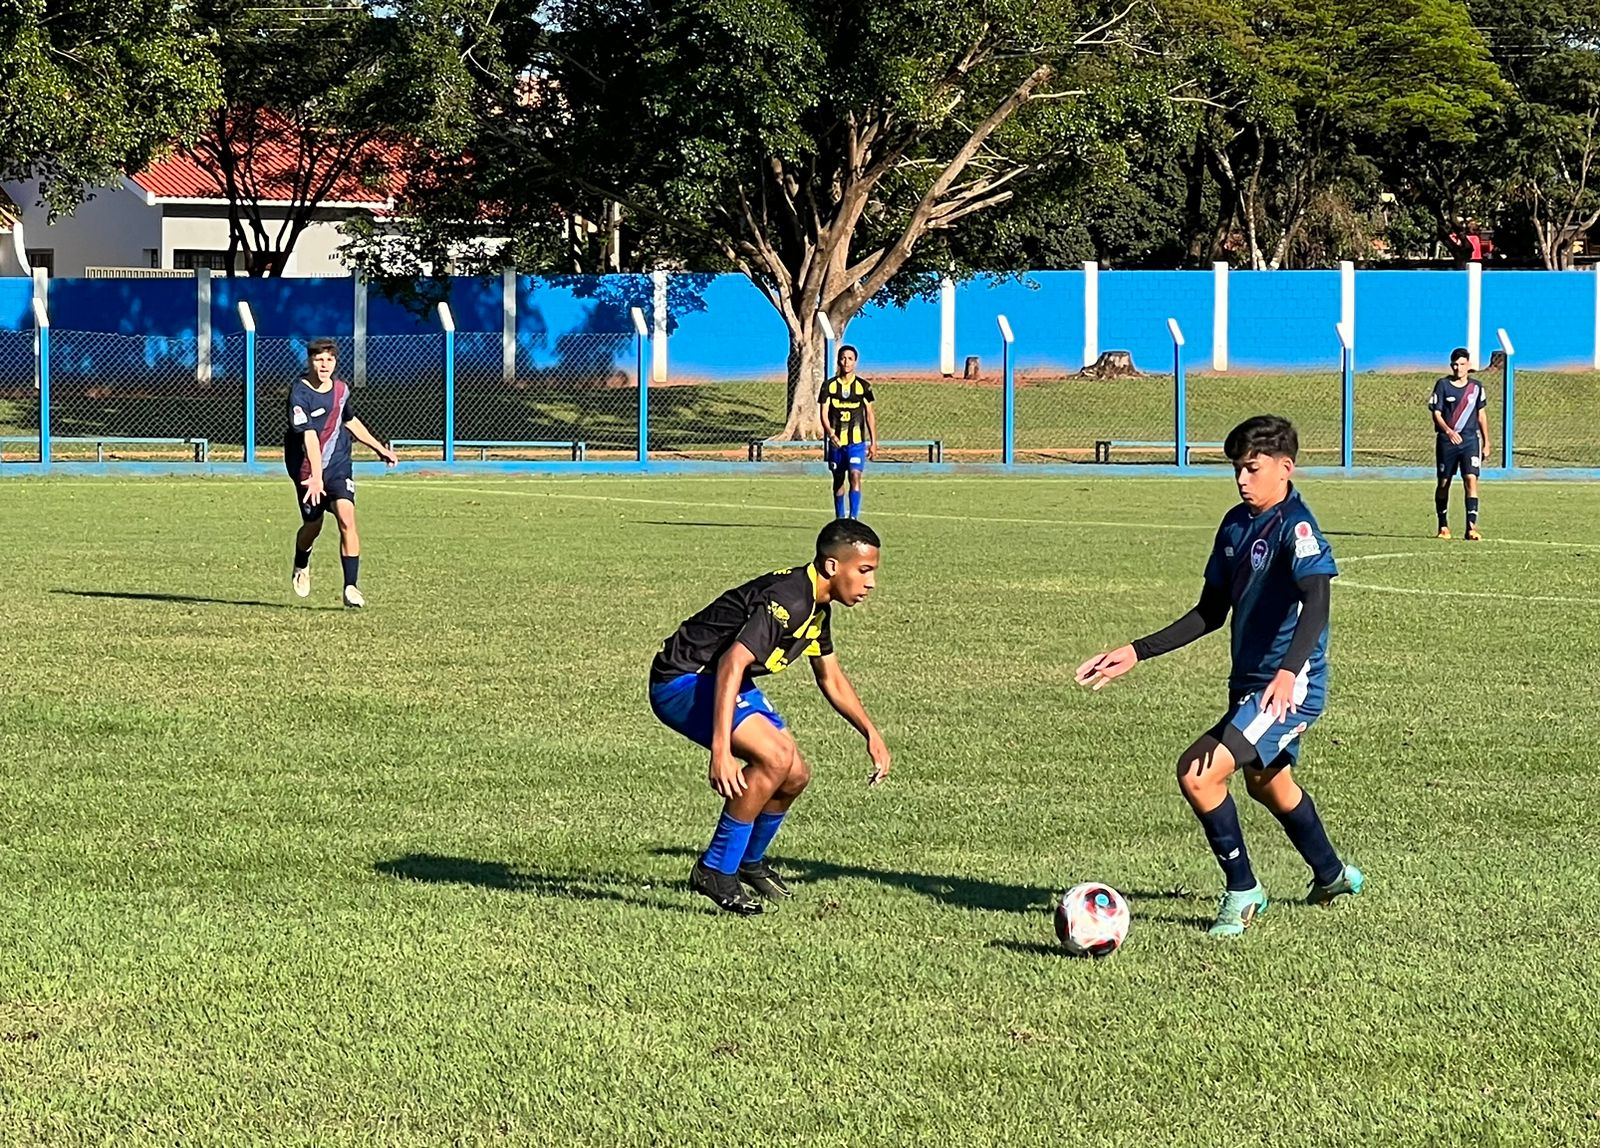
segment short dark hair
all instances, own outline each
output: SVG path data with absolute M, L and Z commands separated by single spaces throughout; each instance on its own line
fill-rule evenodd
M 855 346 L 850 344 L 843 344 L 837 350 L 836 355 L 842 355 L 847 351 L 856 355 L 859 360 L 859 352 Z
M 1248 419 L 1234 427 L 1225 438 L 1224 450 L 1231 462 L 1238 464 L 1256 455 L 1296 459 L 1298 451 L 1298 435 L 1292 423 L 1284 417 L 1275 415 L 1259 415 Z
M 308 341 L 306 348 L 306 355 L 307 361 L 320 354 L 330 353 L 338 358 L 338 347 L 336 341 L 331 338 L 319 338 Z
M 1470 362 L 1471 356 L 1469 350 L 1463 347 L 1457 347 L 1452 350 L 1449 361 L 1452 366 L 1457 360 L 1465 358 Z
M 816 543 L 816 556 L 819 561 L 828 557 L 841 558 L 852 547 L 881 548 L 879 536 L 869 527 L 859 520 L 846 518 L 837 518 L 827 524 L 819 533 Z

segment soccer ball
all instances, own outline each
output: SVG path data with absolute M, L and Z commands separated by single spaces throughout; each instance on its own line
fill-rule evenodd
M 1107 885 L 1091 882 L 1077 885 L 1061 895 L 1055 906 L 1054 916 L 1055 928 L 1059 941 L 1070 954 L 1076 956 L 1105 957 L 1116 951 L 1126 938 L 1130 925 L 1130 912 L 1126 901 L 1121 894 Z

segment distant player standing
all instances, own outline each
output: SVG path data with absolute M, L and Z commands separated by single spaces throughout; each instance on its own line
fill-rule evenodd
M 832 475 L 836 518 L 846 517 L 846 490 L 848 484 L 848 517 L 860 518 L 863 473 L 867 460 L 876 458 L 876 430 L 873 392 L 869 383 L 855 374 L 859 356 L 855 346 L 843 345 L 837 353 L 837 373 L 823 384 L 818 397 L 821 419 L 826 439 L 826 457 Z
M 1467 519 L 1465 538 L 1472 541 L 1482 540 L 1478 528 L 1479 506 L 1478 486 L 1481 466 L 1490 456 L 1485 392 L 1481 382 L 1470 375 L 1470 356 L 1467 349 L 1457 347 L 1451 353 L 1451 374 L 1437 379 L 1428 403 L 1436 433 L 1437 482 L 1435 496 L 1439 538 L 1451 538 L 1448 519 L 1450 489 L 1454 474 L 1459 470 L 1463 478 Z
M 1217 533 L 1197 606 L 1165 629 L 1082 663 L 1075 680 L 1097 690 L 1143 661 L 1180 648 L 1221 627 L 1232 610 L 1230 704 L 1224 717 L 1183 752 L 1176 764 L 1180 789 L 1195 813 L 1224 874 L 1226 888 L 1210 931 L 1213 936 L 1238 936 L 1268 907 L 1268 898 L 1253 872 L 1227 781 L 1236 768 L 1243 768 L 1248 793 L 1272 812 L 1313 872 L 1307 902 L 1324 905 L 1341 895 L 1361 893 L 1365 879 L 1359 870 L 1343 863 L 1331 845 L 1312 800 L 1292 776 L 1303 733 L 1324 711 L 1328 680 L 1327 649 L 1331 580 L 1337 572 L 1331 551 L 1314 518 L 1291 483 L 1299 441 L 1292 424 L 1278 416 L 1256 416 L 1232 429 L 1224 448 L 1234 467 L 1241 504 L 1227 513 Z
M 838 518 L 820 531 L 811 565 L 768 573 L 727 591 L 682 624 L 664 643 L 651 665 L 649 694 L 652 710 L 662 723 L 710 752 L 709 783 L 725 801 L 712 840 L 691 870 L 690 885 L 725 911 L 743 915 L 760 914 L 763 906 L 743 893 L 741 881 L 770 901 L 790 896 L 790 889 L 764 858 L 789 808 L 807 786 L 811 773 L 785 723 L 752 679 L 780 672 L 801 656 L 808 658 L 818 686 L 833 708 L 865 738 L 872 769 L 868 784 L 880 782 L 890 772 L 891 754 L 833 653 L 830 618 L 832 605 L 854 606 L 874 588 L 880 548 L 879 536 L 859 521 Z
M 349 384 L 333 376 L 337 363 L 337 347 L 332 339 L 315 339 L 307 345 L 307 372 L 291 386 L 288 401 L 289 424 L 285 434 L 284 453 L 286 470 L 295 481 L 302 522 L 296 537 L 291 587 L 301 599 L 310 595 L 309 564 L 312 546 L 322 530 L 325 511 L 330 503 L 339 529 L 344 582 L 343 601 L 346 607 L 361 608 L 366 603 L 357 585 L 360 549 L 355 513 L 355 491 L 350 442 L 353 437 L 369 447 L 390 466 L 398 465 L 397 455 L 368 431 L 352 409 Z

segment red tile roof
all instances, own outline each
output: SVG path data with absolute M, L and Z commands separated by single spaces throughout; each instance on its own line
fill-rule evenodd
M 129 177 L 146 193 L 164 199 L 189 200 L 210 200 L 226 198 L 221 179 L 188 155 L 176 152 Z M 294 198 L 293 189 L 296 172 L 296 150 L 290 143 L 269 139 L 254 148 L 245 177 L 265 202 L 287 202 Z M 347 173 L 337 181 L 324 202 L 384 208 L 390 203 L 392 192 L 364 184 L 354 173 Z M 373 144 L 373 157 L 394 158 L 394 151 Z

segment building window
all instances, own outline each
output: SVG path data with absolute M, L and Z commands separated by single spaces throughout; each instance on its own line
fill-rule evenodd
M 47 276 L 54 276 L 55 270 L 54 249 L 28 249 L 25 254 L 29 266 L 35 270 L 43 269 Z
M 160 269 L 160 253 L 159 249 L 144 249 L 149 269 Z
M 173 253 L 173 268 L 179 270 L 194 270 L 205 268 L 215 272 L 225 272 L 228 265 L 226 251 L 183 249 L 175 249 Z

